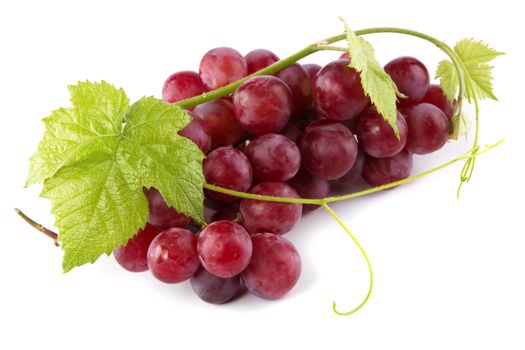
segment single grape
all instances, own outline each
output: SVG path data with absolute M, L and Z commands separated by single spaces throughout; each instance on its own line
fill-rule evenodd
M 390 157 L 400 152 L 405 146 L 408 134 L 406 121 L 401 113 L 397 112 L 397 118 L 396 122 L 399 133 L 399 139 L 390 125 L 383 116 L 378 113 L 375 107 L 370 107 L 360 115 L 357 127 L 357 135 L 360 145 L 367 154 L 377 158 L 385 158 Z
M 235 206 L 239 204 L 240 200 L 240 198 L 236 201 L 225 202 L 220 200 L 218 200 L 212 197 L 206 192 L 205 191 L 204 203 L 204 207 L 207 208 L 212 211 L 216 211 Z
M 243 153 L 237 149 L 232 147 L 221 147 L 209 153 L 203 164 L 204 175 L 208 183 L 222 187 L 243 192 L 248 190 L 252 184 L 253 172 L 249 161 Z M 212 191 L 208 191 L 209 195 L 216 199 L 224 201 L 234 201 L 238 198 L 232 196 Z
M 297 145 L 298 144 L 300 144 L 300 139 L 302 134 L 300 129 L 298 127 L 291 123 L 287 123 L 284 128 L 280 130 L 280 134 L 281 134 L 287 137 L 293 142 Z
M 441 109 L 432 104 L 426 103 L 420 103 L 403 109 L 403 114 L 405 115 L 408 128 L 408 135 L 406 148 L 409 152 L 417 154 L 427 154 L 435 151 L 439 149 L 447 142 L 450 129 L 449 121 Z
M 365 164 L 362 175 L 364 180 L 369 184 L 373 186 L 379 186 L 404 179 L 410 176 L 412 168 L 412 156 L 407 150 L 402 150 L 402 151 L 390 158 L 375 158 L 369 155 L 366 155 Z
M 179 135 L 189 138 L 192 141 L 200 148 L 203 153 L 207 153 L 210 149 L 211 145 L 211 138 L 204 123 L 200 117 L 196 113 L 192 112 L 188 112 L 192 119 L 192 121 L 183 129 L 179 131 Z
M 205 268 L 201 268 L 189 279 L 193 290 L 199 298 L 208 303 L 215 304 L 222 304 L 227 302 L 234 298 L 239 292 L 241 285 L 239 276 L 236 276 L 228 278 L 222 278 L 209 273 Z
M 163 100 L 168 103 L 173 103 L 202 94 L 208 90 L 202 81 L 198 73 L 191 71 L 182 71 L 172 74 L 165 82 L 162 91 Z
M 385 71 L 389 74 L 392 79 L 401 93 L 409 97 L 405 99 L 400 99 L 400 105 L 412 104 L 421 101 L 427 92 L 429 85 L 430 77 L 427 69 L 423 63 L 415 58 L 406 56 L 395 59 L 391 61 L 384 67 Z
M 314 82 L 315 79 L 317 74 L 322 68 L 320 65 L 316 64 L 302 64 L 303 68 L 307 73 L 309 77 L 312 86 L 312 90 L 313 90 Z
M 322 119 L 309 124 L 305 130 L 301 139 L 301 153 L 304 167 L 313 175 L 326 180 L 334 180 L 346 174 L 353 166 L 357 153 L 357 143 L 351 131 L 340 123 L 326 119 Z
M 252 166 L 254 177 L 262 181 L 284 182 L 290 179 L 296 174 L 300 167 L 301 161 L 301 156 L 299 148 L 288 137 L 278 134 L 266 134 L 253 138 L 246 147 L 245 153 Z
M 149 247 L 147 254 L 148 267 L 154 276 L 161 281 L 167 283 L 179 283 L 191 277 L 197 270 L 200 266 L 196 248 L 196 239 L 192 232 L 186 229 L 178 228 L 172 228 L 162 232 L 154 238 Z
M 251 261 L 241 275 L 241 277 L 247 289 L 253 294 L 262 298 L 271 300 L 281 298 L 293 288 L 298 281 L 301 271 L 301 259 L 295 247 L 287 240 L 281 236 L 268 233 L 260 233 L 252 236 L 253 251 Z
M 118 263 L 125 269 L 132 272 L 142 272 L 148 270 L 147 255 L 148 248 L 151 242 L 160 232 L 150 224 L 146 224 L 145 228 L 138 231 L 124 246 L 120 246 L 113 251 L 113 255 Z
M 267 133 L 275 133 L 282 129 L 288 121 L 292 112 L 293 101 L 291 92 L 287 85 L 281 80 L 272 76 L 257 76 L 246 81 L 236 90 L 233 96 L 235 115 L 240 124 L 248 131 L 255 135 L 259 135 Z
M 341 59 L 330 63 L 321 69 L 317 74 L 314 85 L 314 99 L 317 111 L 321 115 L 326 118 L 340 121 L 355 117 L 365 109 L 370 103 L 369 98 L 365 95 L 361 85 L 360 75 L 355 69 L 348 67 L 350 61 L 346 59 Z
M 350 56 L 348 52 L 343 52 L 339 57 L 339 59 L 345 59 L 350 60 Z
M 200 76 L 205 85 L 210 89 L 216 89 L 238 80 L 246 76 L 247 74 L 247 63 L 243 56 L 237 51 L 231 48 L 225 47 L 220 47 L 208 51 L 203 57 L 200 63 L 199 70 Z
M 149 223 L 159 229 L 162 230 L 174 227 L 184 227 L 188 224 L 189 218 L 178 212 L 173 208 L 168 206 L 164 200 L 161 193 L 156 188 L 151 188 L 149 189 L 145 189 L 144 192 L 148 200 L 149 210 L 148 223 Z
M 361 147 L 359 148 L 357 156 L 353 166 L 344 176 L 340 178 L 330 182 L 330 191 L 334 193 L 341 194 L 347 194 L 352 193 L 359 179 L 362 175 L 364 167 L 365 159 L 365 154 Z
M 223 208 L 215 212 L 212 216 L 210 222 L 211 223 L 218 221 L 226 220 L 231 221 L 242 223 L 242 216 L 240 215 L 240 211 L 238 206 L 231 206 L 233 207 L 229 207 Z
M 277 234 L 283 234 L 289 231 L 297 223 L 301 216 L 302 212 L 302 205 L 299 203 L 284 203 L 264 201 L 249 199 L 241 199 L 240 210 L 244 220 L 244 225 L 250 233 L 267 232 Z M 294 198 L 301 198 L 296 190 L 284 183 L 274 182 L 264 182 L 255 186 L 250 192 L 253 194 Z
M 293 103 L 292 114 L 298 114 L 302 112 L 312 104 L 312 85 L 308 74 L 300 64 L 295 63 L 288 66 L 275 74 L 275 76 L 285 82 L 290 89 L 292 95 Z
M 432 104 L 441 109 L 449 121 L 452 119 L 453 114 L 454 106 L 456 102 L 455 99 L 452 104 L 448 100 L 440 86 L 435 84 L 430 84 L 426 94 L 421 101 L 422 102 L 428 103 Z
M 197 106 L 194 111 L 194 112 L 200 116 L 211 138 L 211 149 L 227 146 L 234 145 L 241 140 L 245 133 L 245 131 L 240 123 L 236 119 L 234 112 L 233 104 L 227 100 L 221 99 L 217 99 Z
M 244 228 L 240 225 L 231 221 L 222 220 L 212 223 L 202 230 L 197 240 L 197 252 L 202 266 L 209 272 L 219 277 L 225 278 L 232 277 L 239 274 L 245 269 L 249 262 L 252 254 L 252 245 L 250 236 Z
M 268 50 L 264 49 L 255 49 L 244 56 L 247 63 L 248 74 L 252 74 L 278 61 L 279 61 L 279 57 L 272 52 Z
M 298 173 L 287 183 L 295 189 L 296 189 L 302 198 L 317 199 L 321 199 L 326 197 L 329 195 L 330 187 L 329 182 L 325 180 L 319 178 L 312 175 L 304 169 L 300 169 Z M 309 204 L 303 204 L 303 214 L 319 208 L 321 206 Z

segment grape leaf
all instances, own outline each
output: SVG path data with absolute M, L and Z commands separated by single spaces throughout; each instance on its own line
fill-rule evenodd
M 351 60 L 348 67 L 353 68 L 360 73 L 362 87 L 366 95 L 369 96 L 372 103 L 393 129 L 399 138 L 399 132 L 397 128 L 397 110 L 396 103 L 397 99 L 396 95 L 402 97 L 404 96 L 398 91 L 397 87 L 391 78 L 384 70 L 375 57 L 375 53 L 371 44 L 361 37 L 359 37 L 350 29 L 345 21 L 341 18 L 345 28 L 346 38 L 348 45 L 348 50 Z
M 493 67 L 488 64 L 493 59 L 504 54 L 493 49 L 483 42 L 470 38 L 460 40 L 453 48 L 461 61 L 464 68 L 463 71 L 465 82 L 465 88 L 462 95 L 470 102 L 475 98 L 481 99 L 488 98 L 495 100 L 497 99 L 493 92 L 492 79 L 492 71 Z M 435 78 L 440 78 L 440 84 L 445 94 L 451 102 L 457 94 L 459 87 L 459 76 L 452 62 L 444 60 L 439 63 Z
M 50 199 L 61 246 L 64 251 L 63 268 L 65 272 L 88 262 L 93 262 L 103 253 L 109 254 L 115 248 L 124 243 L 146 224 L 148 213 L 147 200 L 143 192 L 144 187 L 154 187 L 159 189 L 167 204 L 203 223 L 203 185 L 202 162 L 204 155 L 192 141 L 177 134 L 190 120 L 190 116 L 177 106 L 169 105 L 152 97 L 143 98 L 131 106 L 124 92 L 105 82 L 97 83 L 82 82 L 70 88 L 72 108 L 55 110 L 45 121 L 46 131 L 37 151 L 30 161 L 30 171 L 27 183 L 44 182 L 41 197 Z

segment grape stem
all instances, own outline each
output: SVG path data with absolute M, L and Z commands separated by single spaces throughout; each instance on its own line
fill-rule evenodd
M 42 225 L 30 218 L 20 210 L 18 208 L 14 208 L 15 212 L 25 221 L 34 228 L 52 239 L 53 239 L 55 246 L 59 247 L 58 238 L 58 234 Z

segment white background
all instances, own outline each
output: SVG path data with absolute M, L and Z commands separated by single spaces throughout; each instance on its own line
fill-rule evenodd
M 292 2 L 158 1 L 2 1 L 0 8 L 1 193 L 0 304 L 0 349 L 163 349 L 167 348 L 260 349 L 521 349 L 525 349 L 525 247 L 523 217 L 524 118 L 523 113 L 523 41 L 516 32 L 523 22 L 514 1 L 437 2 L 411 1 L 340 1 Z M 159 96 L 165 77 L 178 70 L 197 69 L 201 56 L 212 47 L 231 46 L 243 53 L 263 46 L 285 57 L 310 43 L 342 32 L 338 17 L 344 15 L 353 29 L 389 25 L 419 30 L 451 43 L 463 37 L 482 39 L 508 55 L 495 60 L 495 91 L 501 102 L 482 102 L 481 144 L 489 144 L 506 137 L 504 145 L 479 158 L 472 182 L 464 187 L 460 201 L 454 198 L 461 164 L 399 188 L 333 206 L 368 251 L 375 270 L 376 286 L 370 303 L 353 317 L 336 317 L 330 309 L 333 299 L 345 310 L 359 303 L 367 290 L 368 277 L 364 261 L 353 243 L 327 214 L 320 211 L 306 217 L 287 236 L 297 247 L 303 259 L 303 274 L 294 291 L 280 301 L 270 302 L 247 296 L 223 307 L 204 304 L 192 294 L 189 284 L 163 285 L 147 273 L 133 275 L 121 269 L 111 257 L 103 257 L 95 264 L 61 274 L 61 251 L 15 216 L 12 207 L 19 206 L 46 225 L 53 226 L 48 203 L 38 197 L 39 187 L 21 189 L 27 172 L 27 161 L 44 131 L 40 119 L 54 109 L 69 104 L 66 86 L 82 79 L 105 80 L 124 88 L 133 101 L 144 95 Z M 400 55 L 413 55 L 425 61 L 432 73 L 443 54 L 430 45 L 415 39 L 386 34 L 369 37 L 382 63 Z M 416 159 L 415 172 L 427 169 L 464 152 L 470 144 L 458 141 L 432 156 Z M 327 63 L 338 54 L 330 53 L 308 57 L 305 62 Z

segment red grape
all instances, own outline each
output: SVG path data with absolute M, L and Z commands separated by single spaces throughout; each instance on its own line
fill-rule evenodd
M 403 109 L 406 121 L 408 128 L 408 136 L 406 148 L 409 152 L 419 154 L 425 154 L 433 152 L 441 148 L 447 142 L 450 128 L 449 121 L 442 110 L 432 104 L 426 103 L 422 103 Z
M 373 186 L 379 186 L 404 179 L 410 176 L 412 168 L 412 156 L 407 150 L 403 150 L 391 158 L 375 158 L 366 154 L 364 170 L 362 176 L 367 183 Z
M 353 166 L 344 176 L 340 178 L 330 182 L 330 188 L 332 192 L 339 194 L 346 194 L 351 193 L 359 178 L 361 178 L 363 172 L 365 160 L 365 154 L 361 148 L 359 148 L 357 156 Z
M 314 80 L 315 80 L 317 74 L 322 68 L 320 65 L 316 64 L 303 64 L 302 66 L 305 71 L 306 71 L 308 75 L 313 89 Z
M 370 107 L 362 113 L 359 119 L 357 127 L 357 136 L 361 146 L 366 153 L 374 157 L 381 158 L 385 158 L 390 157 L 400 152 L 405 146 L 408 134 L 406 121 L 401 113 L 397 112 L 397 118 L 396 122 L 399 133 L 398 139 L 394 131 L 382 115 L 380 115 L 374 107 Z
M 431 84 L 428 89 L 426 94 L 421 101 L 432 104 L 441 109 L 449 121 L 452 119 L 454 107 L 453 108 L 453 103 L 450 103 L 439 85 Z
M 266 134 L 253 138 L 248 144 L 245 150 L 245 154 L 252 165 L 254 177 L 262 181 L 271 181 L 280 182 L 288 180 L 294 176 L 299 169 L 301 162 L 301 156 L 299 148 L 288 137 L 278 134 Z
M 357 154 L 357 143 L 351 131 L 340 123 L 325 119 L 321 119 L 308 125 L 301 139 L 301 153 L 304 167 L 313 175 L 326 180 L 331 180 L 339 178 L 349 171 L 353 165 Z
M 245 77 L 247 74 L 247 65 L 246 61 L 242 55 L 234 49 L 226 47 L 220 47 L 208 51 L 203 57 L 200 63 L 199 71 L 201 79 L 207 87 L 213 90 L 221 87 Z
M 203 170 L 207 182 L 211 184 L 243 192 L 248 190 L 251 186 L 253 177 L 252 168 L 249 161 L 243 153 L 237 149 L 232 147 L 221 147 L 209 153 L 203 164 Z M 224 201 L 234 201 L 238 198 L 232 196 L 212 191 L 208 191 L 209 195 L 216 199 Z
M 191 286 L 195 293 L 204 301 L 213 304 L 222 304 L 228 302 L 238 294 L 241 286 L 240 277 L 236 276 L 229 278 L 221 278 L 210 273 L 203 268 L 200 268 L 190 279 Z
M 293 142 L 298 145 L 302 134 L 300 129 L 298 127 L 291 123 L 287 123 L 284 128 L 280 130 L 280 134 L 281 134 L 287 137 Z
M 242 226 L 231 221 L 222 220 L 212 223 L 202 230 L 197 240 L 197 250 L 200 262 L 207 271 L 217 276 L 224 278 L 232 277 L 242 272 L 248 264 L 250 260 L 252 252 L 252 245 L 250 236 Z
M 148 250 L 147 257 L 149 269 L 156 278 L 165 283 L 179 283 L 189 278 L 196 272 L 200 265 L 196 249 L 196 239 L 192 232 L 186 229 L 178 228 L 172 228 L 160 233 L 151 243 Z
M 239 207 L 237 206 L 233 206 L 231 207 L 221 208 L 221 209 L 215 212 L 212 216 L 210 221 L 211 223 L 213 222 L 225 220 L 237 222 L 242 222 L 242 218 L 240 214 Z
M 370 103 L 369 98 L 365 95 L 361 85 L 360 75 L 355 69 L 348 67 L 349 60 L 341 59 L 330 63 L 323 68 L 318 73 L 314 83 L 314 99 L 317 111 L 322 116 L 329 119 L 339 120 L 338 121 L 352 118 L 356 116 L 366 108 Z
M 291 92 L 287 85 L 281 80 L 272 76 L 257 76 L 243 83 L 235 92 L 233 97 L 235 114 L 239 122 L 245 129 L 253 134 L 257 135 L 277 132 L 283 128 L 289 120 L 292 110 L 293 101 Z
M 202 81 L 198 73 L 191 71 L 183 71 L 172 74 L 165 82 L 162 91 L 163 100 L 168 103 L 172 103 L 199 95 L 207 91 L 207 88 Z
M 118 263 L 125 269 L 132 272 L 140 272 L 148 270 L 147 255 L 148 248 L 151 242 L 159 233 L 157 229 L 151 225 L 147 224 L 143 229 L 139 230 L 137 234 L 130 238 L 125 246 L 120 246 L 113 251 L 113 255 Z
M 240 210 L 244 220 L 244 225 L 250 233 L 267 232 L 278 234 L 283 234 L 287 232 L 297 223 L 301 216 L 302 212 L 302 205 L 298 203 L 282 203 L 249 199 L 241 199 Z M 274 182 L 264 182 L 255 186 L 250 192 L 253 194 L 294 198 L 301 198 L 296 190 L 284 183 Z
M 248 53 L 244 57 L 247 63 L 248 74 L 252 74 L 278 61 L 279 61 L 279 57 L 272 52 L 268 50 L 264 49 L 257 49 Z
M 405 105 L 411 103 L 417 103 L 424 97 L 427 92 L 429 85 L 430 77 L 427 69 L 423 63 L 415 58 L 406 56 L 395 59 L 389 62 L 384 68 L 396 85 L 400 92 L 407 96 L 408 98 L 400 100 L 400 105 Z
M 168 206 L 165 202 L 160 192 L 154 188 L 144 190 L 149 206 L 149 210 L 148 223 L 149 223 L 159 229 L 162 230 L 174 227 L 184 227 L 189 223 L 189 218 L 178 212 L 173 208 Z
M 203 153 L 207 153 L 210 149 L 211 145 L 211 138 L 204 123 L 201 118 L 197 114 L 192 112 L 188 112 L 192 119 L 190 123 L 183 129 L 179 131 L 179 135 L 186 137 L 192 141 L 200 148 Z
M 298 114 L 302 112 L 312 104 L 312 85 L 308 74 L 300 64 L 294 63 L 276 73 L 275 76 L 285 82 L 290 89 L 292 95 L 293 103 L 292 114 Z
M 245 131 L 236 118 L 234 112 L 233 103 L 223 99 L 218 99 L 197 106 L 194 111 L 197 114 L 201 117 L 211 138 L 211 149 L 215 149 L 221 147 L 233 145 L 240 141 L 245 133 Z
M 308 172 L 301 168 L 298 173 L 287 183 L 295 189 L 296 189 L 302 198 L 319 199 L 327 197 L 329 194 L 330 186 L 328 181 L 319 178 L 312 175 Z M 310 211 L 315 210 L 321 206 L 308 204 L 303 204 L 303 214 Z
M 346 52 L 342 53 L 339 57 L 339 59 L 345 59 L 350 60 L 350 57 L 349 52 Z
M 300 275 L 301 269 L 301 262 L 299 254 L 293 245 L 283 237 L 268 233 L 261 233 L 252 236 L 253 251 L 251 261 L 241 276 L 248 290 L 255 295 L 267 299 L 277 299 L 282 297 L 294 287 Z

